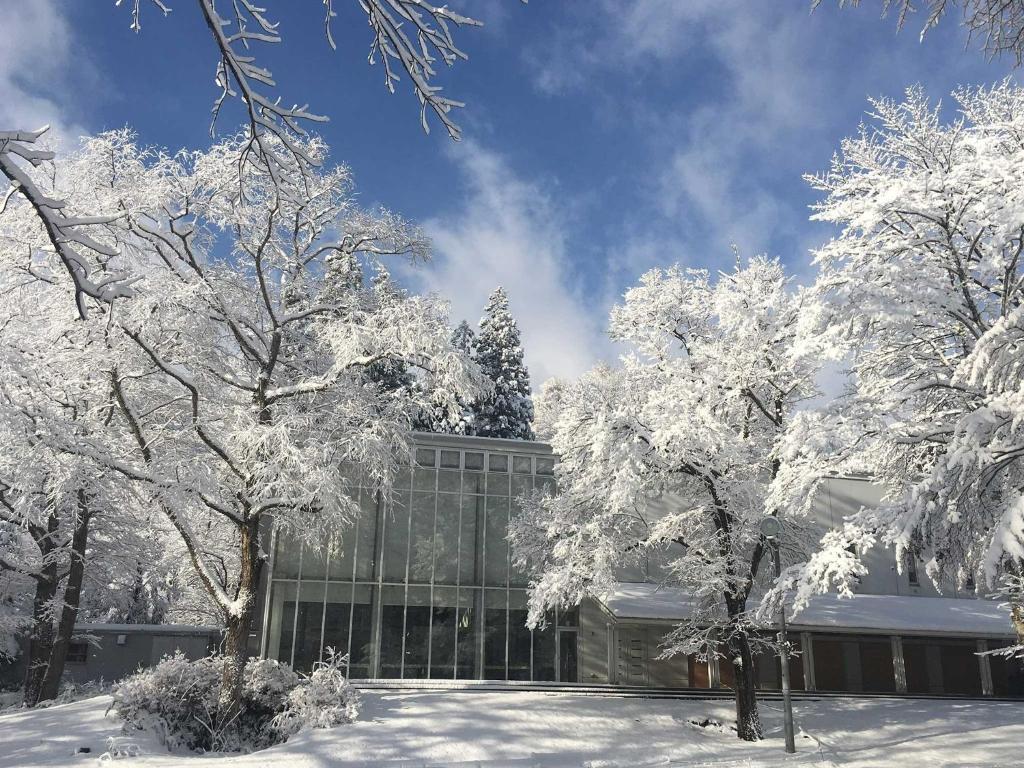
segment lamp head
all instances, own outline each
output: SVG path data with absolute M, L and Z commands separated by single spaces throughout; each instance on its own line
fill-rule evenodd
M 781 538 L 782 526 L 780 520 L 776 517 L 766 517 L 760 522 L 759 527 L 760 532 L 766 539 L 777 540 Z

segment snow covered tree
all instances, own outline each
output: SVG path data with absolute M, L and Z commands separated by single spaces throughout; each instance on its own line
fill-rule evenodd
M 351 280 L 327 262 L 356 254 L 370 260 L 387 255 L 424 256 L 427 245 L 417 230 L 389 212 L 371 213 L 354 206 L 348 168 L 321 169 L 327 149 L 315 139 L 303 143 L 302 150 L 317 162 L 307 176 L 278 178 L 246 148 L 252 138 L 245 132 L 201 152 L 169 155 L 138 149 L 120 133 L 95 138 L 67 168 L 81 170 L 76 189 L 88 182 L 95 187 L 88 201 L 115 195 L 125 197 L 125 231 L 117 233 L 119 251 L 140 276 L 132 299 L 110 305 L 99 357 L 111 391 L 109 420 L 93 432 L 70 436 L 53 421 L 39 424 L 38 438 L 54 450 L 85 458 L 132 483 L 154 503 L 179 535 L 193 568 L 226 627 L 224 675 L 218 717 L 229 723 L 237 710 L 257 585 L 264 558 L 259 537 L 269 521 L 300 540 L 321 544 L 337 536 L 359 511 L 347 492 L 342 466 L 355 463 L 385 496 L 399 462 L 407 456 L 411 418 L 430 401 L 457 406 L 456 396 L 476 396 L 482 380 L 475 366 L 450 345 L 445 305 L 435 299 L 416 297 Z M 383 361 L 399 361 L 416 375 L 417 387 L 389 393 L 366 377 L 368 368 Z M 227 541 L 228 556 L 208 543 L 210 529 Z M 141 209 L 130 203 L 139 195 L 160 201 Z
M 248 0 L 225 1 L 218 12 L 216 0 L 198 0 L 198 12 L 220 54 L 214 77 L 220 92 L 214 104 L 211 136 L 225 101 L 236 96 L 245 109 L 250 129 L 244 152 L 276 182 L 281 195 L 296 187 L 297 178 L 312 173 L 318 157 L 307 151 L 307 125 L 325 122 L 327 117 L 310 112 L 306 106 L 291 105 L 272 91 L 276 85 L 271 71 L 256 62 L 255 51 L 260 45 L 281 43 L 280 25 L 269 18 L 266 9 Z M 103 302 L 131 295 L 132 274 L 105 268 L 107 263 L 118 256 L 117 250 L 92 233 L 93 228 L 121 215 L 119 209 L 100 216 L 89 209 L 75 217 L 65 216 L 66 201 L 44 195 L 29 170 L 54 161 L 53 152 L 36 144 L 49 127 L 29 131 L 25 126 L 0 131 L 0 175 L 10 183 L 0 199 L 0 211 L 17 195 L 32 207 L 47 232 L 50 250 L 73 280 L 77 310 L 84 317 L 89 298 Z M 428 113 L 433 113 L 455 141 L 462 134 L 450 112 L 464 104 L 442 94 L 442 88 L 435 84 L 438 60 L 450 67 L 468 56 L 455 44 L 453 29 L 468 26 L 481 26 L 481 22 L 458 13 L 444 5 L 435 6 L 420 0 L 359 0 L 345 5 L 359 7 L 372 31 L 369 64 L 382 63 L 386 88 L 393 93 L 404 71 L 420 104 L 422 128 L 429 133 Z M 132 30 L 142 31 L 143 6 L 150 4 L 165 17 L 173 9 L 163 0 L 133 0 L 124 4 L 130 7 Z M 327 43 L 335 49 L 332 27 L 337 14 L 335 0 L 324 0 L 324 32 Z M 96 272 L 106 273 L 97 280 Z
M 415 426 L 419 431 L 447 434 L 471 434 L 473 421 L 472 403 L 464 402 L 460 397 L 458 415 L 448 409 L 441 403 L 420 415 Z M 472 356 L 475 335 L 467 321 L 462 320 L 452 333 L 451 342 L 453 348 L 468 356 Z
M 480 331 L 475 340 L 474 358 L 483 373 L 493 384 L 493 391 L 473 404 L 473 433 L 478 436 L 530 440 L 534 439 L 532 427 L 533 412 L 528 371 L 524 363 L 519 329 L 509 309 L 507 296 L 503 288 L 499 287 L 491 295 L 479 324 Z
M 665 638 L 664 654 L 718 655 L 733 666 L 739 738 L 753 741 L 763 735 L 756 703 L 752 645 L 761 642 L 753 631 L 760 628 L 749 602 L 756 579 L 772 575 L 759 523 L 778 511 L 765 504 L 765 496 L 779 465 L 777 452 L 799 402 L 815 393 L 816 365 L 795 353 L 796 329 L 804 298 L 792 288 L 777 260 L 757 258 L 712 282 L 707 272 L 673 268 L 647 272 L 611 315 L 611 336 L 636 348 L 617 368 L 600 366 L 573 383 L 562 382 L 547 389 L 543 414 L 553 422 L 538 425 L 559 457 L 557 495 L 533 497 L 511 527 L 515 559 L 532 573 L 529 621 L 536 626 L 549 608 L 575 605 L 587 596 L 604 597 L 613 591 L 619 569 L 649 558 L 663 562 L 667 584 L 685 589 L 692 614 Z M 794 546 L 802 540 L 802 520 L 783 516 L 784 540 Z
M 467 354 L 471 354 L 473 350 L 475 342 L 475 333 L 466 320 L 462 320 L 452 333 L 451 342 L 454 347 Z
M 56 697 L 72 636 L 92 567 L 102 559 L 112 566 L 138 536 L 130 524 L 113 537 L 96 531 L 108 531 L 139 508 L 126 482 L 103 474 L 88 458 L 56 452 L 39 437 L 44 425 L 58 425 L 70 441 L 97 430 L 109 415 L 107 377 L 91 363 L 98 348 L 102 348 L 102 324 L 75 322 L 72 315 L 62 310 L 56 322 L 48 316 L 49 301 L 66 302 L 71 291 L 56 289 L 57 297 L 49 284 L 0 274 L 0 443 L 5 447 L 0 454 L 0 571 L 6 572 L 2 588 L 7 591 L 8 623 L 4 631 L 27 640 L 24 700 L 28 706 Z M 5 238 L 0 238 L 0 248 L 20 247 Z
M 1007 54 L 1013 57 L 1018 67 L 1024 59 L 1024 0 L 923 0 L 927 11 L 921 31 L 921 37 L 938 24 L 947 13 L 959 9 L 962 13 L 962 24 L 969 32 L 972 39 L 979 38 L 986 53 L 993 57 Z M 909 15 L 917 10 L 915 0 L 882 0 L 883 15 L 895 9 L 897 16 L 897 25 L 901 30 Z M 862 0 L 837 0 L 840 6 L 859 6 Z M 813 7 L 818 7 L 823 0 L 814 0 Z
M 851 391 L 825 413 L 804 415 L 786 450 L 786 467 L 773 490 L 774 503 L 794 509 L 807 504 L 823 470 L 867 471 L 889 491 L 881 505 L 850 516 L 842 530 L 829 534 L 807 566 L 790 574 L 799 602 L 818 589 L 837 588 L 844 593 L 864 570 L 859 554 L 878 544 L 894 547 L 900 565 L 908 554 L 926 557 L 928 574 L 936 583 L 989 584 L 1022 575 L 1024 558 L 1024 302 L 1024 90 L 1009 81 L 990 88 L 960 89 L 954 95 L 962 115 L 952 123 L 942 123 L 938 106 L 930 104 L 920 88 L 909 89 L 905 101 L 874 100 L 872 122 L 843 143 L 828 172 L 808 179 L 824 196 L 813 216 L 841 227 L 839 236 L 815 253 L 820 272 L 802 332 L 809 353 L 847 361 L 851 368 Z M 1024 612 L 1019 596 L 1012 611 L 1018 632 L 1024 640 Z

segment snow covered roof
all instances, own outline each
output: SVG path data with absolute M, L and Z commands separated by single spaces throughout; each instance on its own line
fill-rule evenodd
M 1007 610 L 994 601 L 978 599 L 881 595 L 856 595 L 851 598 L 841 598 L 833 594 L 815 596 L 803 611 L 789 620 L 794 629 L 848 631 L 856 630 L 874 633 L 932 633 L 1003 637 L 1014 634 Z M 620 583 L 603 603 L 618 620 L 654 620 L 679 621 L 688 618 L 692 611 L 692 602 L 685 590 L 648 583 Z
M 222 630 L 216 627 L 208 626 L 173 624 L 119 624 L 97 623 L 78 623 L 75 627 L 76 634 L 99 633 L 142 634 L 187 635 L 210 635 L 219 634 Z

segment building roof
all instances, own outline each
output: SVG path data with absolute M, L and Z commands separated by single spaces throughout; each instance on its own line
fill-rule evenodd
M 982 599 L 855 594 L 852 598 L 841 598 L 833 593 L 813 597 L 805 609 L 788 620 L 793 629 L 846 632 L 932 634 L 1003 637 L 1014 635 L 1008 612 L 995 601 Z M 686 590 L 649 583 L 620 583 L 604 603 L 613 616 L 620 621 L 639 620 L 681 621 L 691 616 L 693 603 Z
M 214 635 L 223 632 L 219 627 L 175 624 L 121 624 L 99 623 L 76 623 L 75 628 L 75 634 L 102 633 L 136 634 L 179 635 Z
M 459 448 L 463 449 L 501 451 L 548 455 L 552 455 L 552 448 L 546 443 L 539 441 L 529 441 L 513 439 L 458 435 L 424 432 L 413 432 L 413 442 L 419 446 L 429 447 L 433 446 Z

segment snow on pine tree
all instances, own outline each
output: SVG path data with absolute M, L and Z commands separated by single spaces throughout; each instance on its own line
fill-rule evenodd
M 720 657 L 734 672 L 738 737 L 753 741 L 763 735 L 756 701 L 753 656 L 764 637 L 753 606 L 748 606 L 756 580 L 770 578 L 772 569 L 759 525 L 777 511 L 764 503 L 769 486 L 778 469 L 777 452 L 799 403 L 815 394 L 816 364 L 795 353 L 796 328 L 804 301 L 802 292 L 794 290 L 777 260 L 757 258 L 712 282 L 707 272 L 673 268 L 647 272 L 611 315 L 611 336 L 637 349 L 616 368 L 601 365 L 574 382 L 557 382 L 546 389 L 542 414 L 550 423 L 537 424 L 559 457 L 557 472 L 558 494 L 530 497 L 509 532 L 516 561 L 530 573 L 529 620 L 534 627 L 550 608 L 574 606 L 587 596 L 606 598 L 615 588 L 621 569 L 649 561 L 661 563 L 665 583 L 684 592 L 690 617 L 664 638 L 663 653 Z M 782 517 L 787 546 L 798 546 L 806 537 L 802 518 Z
M 483 373 L 493 384 L 493 391 L 473 404 L 474 418 L 471 432 L 477 436 L 526 440 L 534 440 L 532 425 L 533 412 L 528 371 L 524 363 L 519 328 L 509 309 L 507 296 L 503 288 L 499 287 L 491 294 L 479 324 L 479 333 L 475 339 L 474 358 Z
M 947 124 L 919 87 L 908 90 L 904 101 L 872 101 L 873 120 L 845 142 L 828 172 L 808 179 L 824 196 L 813 217 L 839 226 L 839 235 L 815 253 L 820 272 L 802 331 L 809 353 L 845 361 L 851 368 L 850 392 L 822 414 L 804 414 L 786 449 L 786 467 L 773 490 L 774 503 L 796 509 L 807 504 L 823 471 L 867 471 L 888 490 L 881 504 L 849 516 L 843 529 L 829 534 L 807 566 L 790 574 L 800 604 L 815 591 L 837 588 L 847 594 L 864 570 L 861 555 L 875 545 L 893 546 L 901 568 L 907 554 L 927 560 L 926 571 L 937 585 L 997 584 L 1024 575 L 1024 265 L 1024 90 L 1006 80 L 995 87 L 955 91 L 961 116 Z M 1024 597 L 1018 590 L 1011 603 L 1018 636 L 1024 641 Z

